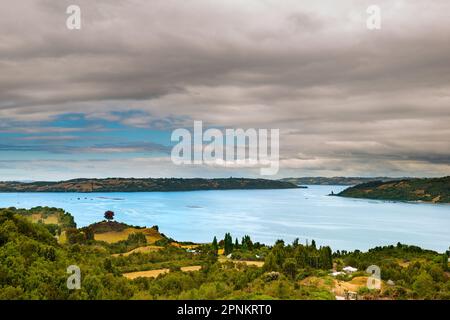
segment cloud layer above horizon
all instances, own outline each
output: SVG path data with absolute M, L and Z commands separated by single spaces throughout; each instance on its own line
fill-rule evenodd
M 0 3 L 0 180 L 24 179 L 53 180 L 81 177 L 134 176 L 186 176 L 258 176 L 259 169 L 176 166 L 170 162 L 170 135 L 173 128 L 192 127 L 194 120 L 202 120 L 208 127 L 227 128 L 280 128 L 280 176 L 441 176 L 450 174 L 450 44 L 449 1 L 357 0 L 276 1 L 272 0 L 183 1 L 165 0 L 69 1 L 31 0 L 26 2 Z M 366 8 L 372 4 L 380 5 L 382 12 L 382 30 L 372 31 L 366 29 Z M 74 32 L 66 28 L 66 7 L 74 3 L 81 7 L 82 29 Z

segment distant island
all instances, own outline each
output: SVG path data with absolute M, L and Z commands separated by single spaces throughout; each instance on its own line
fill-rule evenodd
M 405 178 L 379 177 L 299 177 L 297 178 L 292 177 L 288 178 L 284 178 L 280 181 L 295 183 L 297 185 L 355 185 L 375 181 L 381 181 L 385 182 L 388 181 L 392 181 L 402 179 L 407 179 Z
M 336 196 L 385 200 L 412 201 L 419 201 L 437 203 L 450 203 L 450 176 L 446 177 L 438 178 L 423 178 L 405 179 L 393 181 L 375 181 L 364 183 L 348 188 L 338 194 Z
M 53 182 L 49 181 L 25 182 L 16 182 L 12 181 L 0 182 L 0 192 L 82 192 L 86 193 L 93 192 L 142 192 L 165 191 L 184 191 L 207 190 L 257 189 L 285 189 L 298 188 L 298 186 L 290 182 L 285 181 L 262 179 L 232 178 L 223 178 L 211 179 L 193 178 L 189 179 L 179 178 L 108 178 L 104 179 L 76 179 L 64 181 Z

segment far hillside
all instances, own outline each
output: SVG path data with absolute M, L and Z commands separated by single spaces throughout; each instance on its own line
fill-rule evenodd
M 410 201 L 419 201 L 437 203 L 450 203 L 450 176 L 438 178 L 407 179 L 387 182 L 377 181 L 360 184 L 346 189 L 338 194 L 338 196 L 360 198 L 387 200 Z
M 32 222 L 44 225 L 54 236 L 58 236 L 62 234 L 66 229 L 72 228 L 76 228 L 76 224 L 72 215 L 59 208 L 43 207 L 39 206 L 27 210 L 25 209 L 9 208 L 8 210 L 24 217 L 28 220 Z
M 279 189 L 298 188 L 295 184 L 283 181 L 264 179 L 230 178 L 204 179 L 200 178 L 185 179 L 181 178 L 107 178 L 105 179 L 76 179 L 64 181 L 56 181 L 16 182 L 12 181 L 0 182 L 0 192 L 141 192 L 164 191 L 184 191 L 207 190 L 257 189 Z
M 297 185 L 355 185 L 375 181 L 390 181 L 397 180 L 400 178 L 382 177 L 300 177 L 296 178 L 293 177 L 281 179 L 281 181 L 293 183 Z

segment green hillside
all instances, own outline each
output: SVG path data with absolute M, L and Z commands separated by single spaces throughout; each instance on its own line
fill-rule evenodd
M 375 181 L 387 181 L 398 180 L 398 178 L 382 177 L 301 177 L 297 178 L 292 177 L 288 178 L 284 178 L 280 181 L 290 182 L 299 185 L 353 185 Z
M 134 233 L 130 233 L 126 239 L 110 243 L 96 240 L 97 232 L 122 232 L 131 226 L 106 221 L 79 229 L 74 228 L 70 215 L 50 208 L 39 208 L 28 211 L 10 208 L 0 210 L 0 299 L 87 299 L 91 300 L 102 299 L 272 299 L 335 299 L 336 294 L 342 296 L 346 290 L 357 292 L 359 299 L 450 299 L 450 281 L 448 271 L 448 253 L 442 254 L 412 246 L 400 244 L 394 246 L 378 247 L 366 252 L 333 251 L 327 246 L 317 247 L 314 241 L 305 245 L 296 240 L 290 245 L 281 240 L 270 246 L 255 242 L 247 235 L 239 241 L 227 233 L 224 239 L 207 244 L 177 243 L 167 237 L 150 244 L 144 234 L 145 229 L 136 227 Z M 374 264 L 381 267 L 381 289 L 368 289 L 366 268 Z M 66 236 L 66 241 L 61 242 L 58 238 L 59 230 L 54 230 L 46 220 L 35 221 L 29 218 L 37 213 L 46 219 L 66 216 L 58 225 Z M 68 266 L 78 266 L 81 273 L 80 289 L 68 289 Z M 357 272 L 332 277 L 331 271 L 341 271 L 349 265 L 359 268 Z M 155 232 L 159 229 L 154 226 L 151 231 Z
M 25 183 L 23 182 L 0 182 L 0 192 L 140 192 L 163 191 L 183 191 L 206 190 L 254 189 L 277 189 L 298 188 L 295 184 L 288 182 L 274 180 L 264 179 L 230 178 L 205 179 L 197 178 L 190 179 L 174 178 L 144 178 L 140 179 L 136 178 L 107 178 L 105 179 L 75 179 L 71 180 L 54 182 L 50 181 L 42 181 Z
M 438 203 L 450 203 L 450 176 L 439 178 L 407 179 L 387 182 L 377 181 L 360 184 L 346 189 L 338 194 L 338 196 L 360 198 L 405 201 L 420 201 Z

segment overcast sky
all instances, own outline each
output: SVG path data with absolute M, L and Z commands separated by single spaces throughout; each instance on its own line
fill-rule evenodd
M 55 180 L 82 177 L 134 176 L 139 177 L 183 176 L 187 177 L 258 176 L 260 170 L 245 168 L 225 168 L 206 166 L 174 166 L 170 160 L 170 134 L 174 128 L 192 128 L 194 120 L 202 120 L 205 126 L 219 128 L 280 128 L 280 176 L 441 176 L 450 174 L 450 2 L 446 0 L 388 0 L 329 0 L 208 0 L 96 0 L 24 0 L 0 3 L 0 180 L 26 179 Z M 81 6 L 82 30 L 66 29 L 66 9 L 71 3 Z M 378 4 L 382 11 L 382 28 L 375 31 L 366 29 L 367 7 L 371 4 Z

